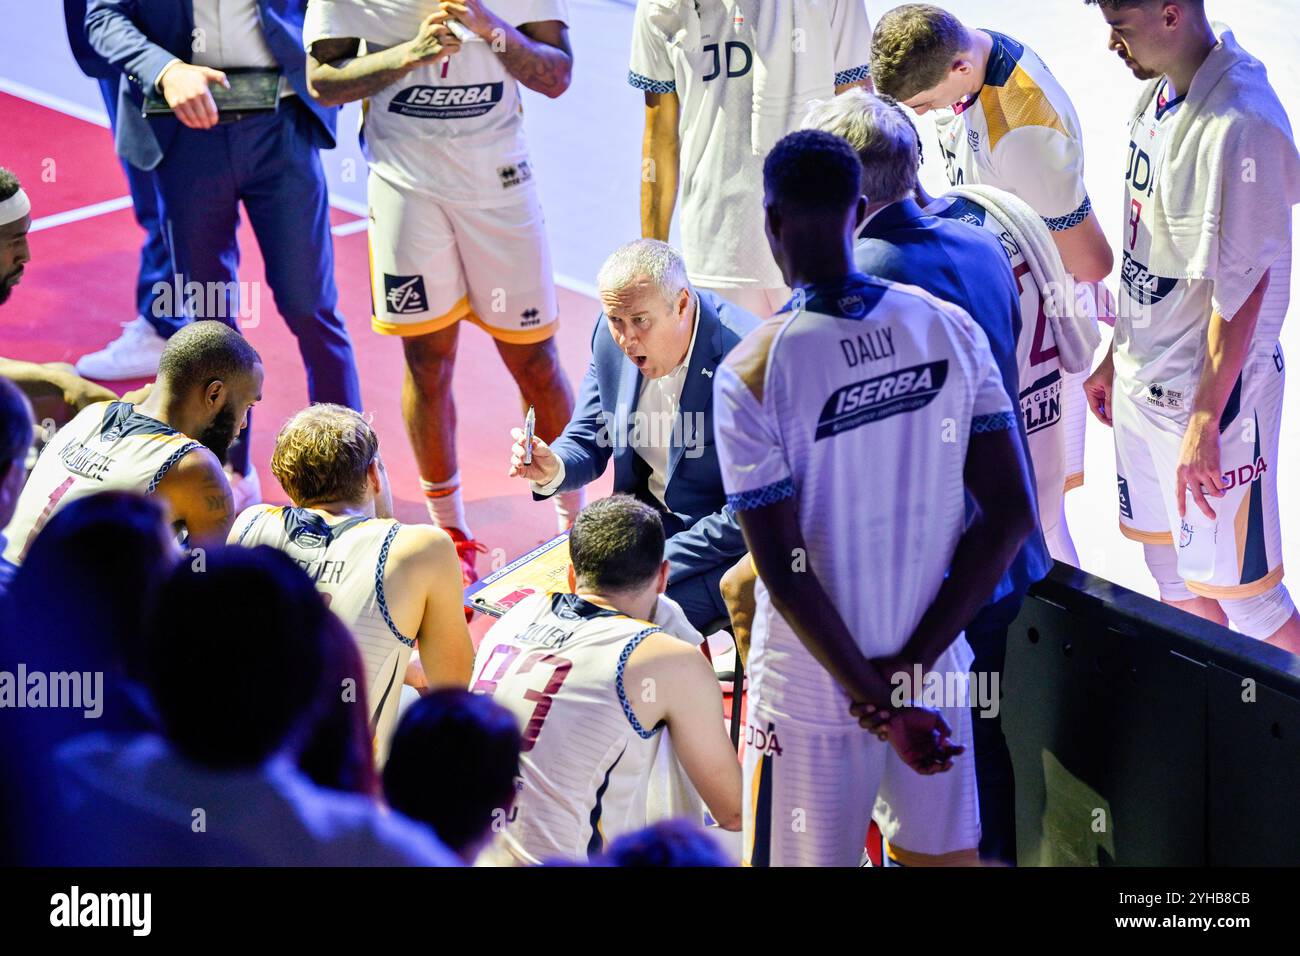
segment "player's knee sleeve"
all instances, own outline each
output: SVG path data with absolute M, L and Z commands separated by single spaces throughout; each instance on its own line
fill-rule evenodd
M 1288 621 L 1296 609 L 1285 585 L 1280 582 L 1265 593 L 1250 598 L 1230 599 L 1220 599 L 1219 603 L 1230 620 L 1244 634 L 1253 638 L 1263 640 L 1268 638 Z
M 1172 544 L 1157 544 L 1143 543 L 1146 563 L 1158 586 L 1160 598 L 1165 601 L 1190 601 L 1197 597 L 1188 588 L 1178 569 L 1177 553 Z

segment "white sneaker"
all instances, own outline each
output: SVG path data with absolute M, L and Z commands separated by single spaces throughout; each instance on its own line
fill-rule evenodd
M 152 377 L 156 376 L 166 341 L 144 317 L 138 317 L 130 322 L 122 323 L 123 333 L 99 351 L 83 356 L 75 365 L 77 373 L 86 378 L 104 381 L 113 381 Z
M 248 474 L 240 475 L 227 465 L 225 470 L 232 491 L 234 506 L 234 513 L 237 517 L 247 508 L 262 502 L 260 482 L 256 469 L 250 464 Z

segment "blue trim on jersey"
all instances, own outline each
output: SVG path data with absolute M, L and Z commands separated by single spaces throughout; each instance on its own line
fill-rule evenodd
M 183 457 L 200 446 L 200 442 L 194 441 L 181 447 L 176 451 L 162 464 L 149 483 L 146 490 L 147 495 L 153 493 L 172 467 Z
M 649 739 L 654 735 L 658 727 L 648 731 L 643 728 L 635 714 L 627 698 L 624 683 L 624 672 L 627 661 L 635 650 L 646 637 L 664 630 L 659 627 L 650 627 L 641 631 L 632 638 L 624 648 L 619 657 L 616 674 L 616 686 L 617 694 L 625 715 L 633 728 L 642 739 Z
M 626 752 L 626 745 L 607 770 L 602 783 L 595 793 L 595 803 L 589 816 L 589 824 L 591 828 L 591 833 L 587 847 L 587 854 L 589 861 L 604 850 L 604 841 L 599 829 L 599 825 L 603 810 L 603 797 L 607 790 L 614 770 Z
M 386 534 L 378 555 L 375 572 L 375 591 L 377 605 L 383 619 L 394 637 L 407 647 L 414 647 L 416 642 L 412 639 L 405 637 L 396 626 L 389 612 L 384 587 L 384 578 L 386 563 L 392 543 L 401 527 L 400 523 L 395 523 Z
M 236 546 L 243 546 L 245 539 L 252 530 L 268 512 L 262 511 L 254 515 L 253 519 L 244 527 L 236 541 Z
M 1251 483 L 1246 536 L 1243 548 L 1243 561 L 1240 577 L 1240 584 L 1251 584 L 1267 576 L 1270 571 L 1267 554 L 1263 502 L 1264 488 L 1262 469 Z M 1255 437 L 1253 456 L 1255 462 L 1261 461 L 1262 456 L 1257 415 L 1254 415 Z
M 855 271 L 840 279 L 810 284 L 796 289 L 791 299 L 777 314 L 800 311 L 812 312 L 840 319 L 860 320 L 867 317 L 883 297 L 888 287 L 877 279 Z
M 725 498 L 732 510 L 738 512 L 752 510 L 774 504 L 795 496 L 795 488 L 792 478 L 785 478 L 778 482 L 748 491 L 729 494 Z
M 1158 122 L 1166 115 L 1181 105 L 1186 98 L 1186 94 L 1179 95 L 1172 100 L 1165 101 L 1163 98 L 1164 94 L 1168 87 L 1168 80 L 1166 76 L 1162 81 L 1161 87 L 1157 94 L 1156 99 L 1155 118 Z
M 123 436 L 181 435 L 179 431 L 166 424 L 134 411 L 134 406 L 118 401 L 110 403 L 104 414 L 96 437 L 115 442 Z M 111 438 L 107 438 L 110 432 L 114 433 Z
M 971 423 L 971 434 L 980 434 L 1015 429 L 1018 424 L 1016 416 L 1013 412 L 999 412 L 991 414 L 975 416 Z
M 628 83 L 633 87 L 648 92 L 659 94 L 673 93 L 676 91 L 675 80 L 655 80 L 630 70 L 628 76 Z
M 1025 48 L 1023 44 L 1000 32 L 984 29 L 993 38 L 993 45 L 986 68 L 984 85 L 999 87 L 1005 86 L 1024 54 Z
M 363 516 L 354 516 L 336 524 L 331 524 L 319 513 L 300 507 L 285 507 L 282 519 L 285 531 L 291 541 L 300 547 L 309 548 L 325 548 L 338 539 L 348 530 L 370 519 Z
M 769 754 L 765 753 L 759 758 L 760 764 L 757 798 L 755 804 L 755 835 L 749 862 L 750 866 L 766 868 L 771 866 L 771 838 L 773 805 L 773 761 Z M 773 725 L 769 721 L 768 726 L 769 733 L 773 730 Z
M 1091 198 L 1085 195 L 1083 202 L 1076 210 L 1064 216 L 1058 217 L 1042 217 L 1049 231 L 1054 232 L 1059 232 L 1067 230 L 1082 223 L 1092 211 Z
M 862 81 L 870 78 L 870 66 L 867 64 L 836 72 L 834 78 L 834 85 L 839 86 Z
M 570 620 L 578 619 L 587 620 L 592 620 L 604 617 L 615 617 L 626 616 L 617 611 L 599 606 L 583 599 L 572 593 L 553 593 L 551 597 L 551 613 L 560 618 Z

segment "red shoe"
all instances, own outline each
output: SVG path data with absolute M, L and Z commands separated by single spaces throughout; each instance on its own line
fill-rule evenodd
M 488 547 L 477 540 L 469 539 L 460 529 L 448 527 L 443 529 L 452 539 L 462 567 L 463 586 L 467 588 L 479 580 L 479 575 L 476 569 L 476 557 L 478 553 L 488 553 Z M 474 612 L 466 607 L 465 612 L 467 622 L 471 620 Z

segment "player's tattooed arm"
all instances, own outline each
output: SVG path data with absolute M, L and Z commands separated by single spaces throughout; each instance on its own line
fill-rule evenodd
M 361 42 L 356 38 L 332 38 L 315 41 L 308 54 L 307 69 L 308 88 L 314 99 L 326 106 L 334 106 L 375 95 L 403 78 L 414 69 L 455 53 L 460 49 L 460 41 L 444 25 L 450 14 L 436 10 L 422 22 L 419 32 L 412 40 L 358 57 Z
M 572 75 L 573 56 L 566 23 L 554 20 L 527 23 L 516 28 L 493 13 L 482 0 L 440 0 L 440 9 L 481 39 L 487 42 L 510 74 L 524 86 L 552 98 L 558 97 L 568 89 Z
M 157 493 L 167 500 L 173 514 L 187 529 L 190 543 L 195 546 L 216 547 L 225 543 L 235 519 L 233 496 L 223 468 L 210 451 L 200 448 L 188 453 L 171 469 L 158 486 Z

